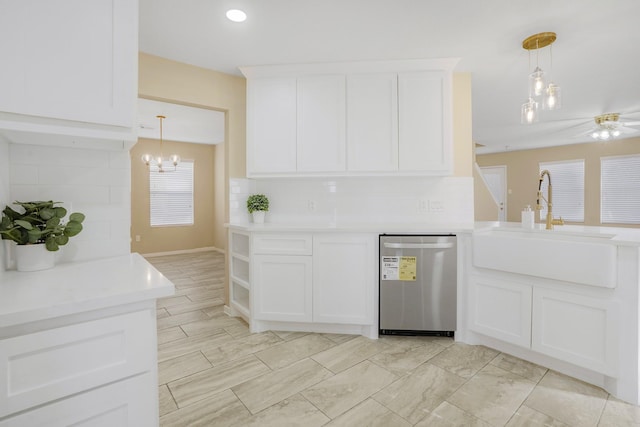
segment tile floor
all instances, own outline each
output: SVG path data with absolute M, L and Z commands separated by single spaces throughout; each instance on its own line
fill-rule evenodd
M 244 321 L 224 315 L 224 256 L 215 251 L 196 254 L 153 257 L 148 260 L 176 284 L 176 295 L 158 301 L 159 385 L 161 426 L 385 426 L 640 426 L 640 408 L 617 400 L 601 389 L 482 346 L 468 346 L 445 338 L 415 337 L 382 337 L 375 341 L 359 336 L 295 333 L 275 331 L 251 335 Z

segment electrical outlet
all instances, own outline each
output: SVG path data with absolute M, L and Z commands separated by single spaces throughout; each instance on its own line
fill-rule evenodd
M 417 209 L 418 213 L 426 213 L 428 210 L 428 204 L 427 200 L 423 199 L 419 199 L 417 203 Z
M 317 207 L 316 204 L 317 203 L 313 200 L 308 200 L 307 203 L 307 207 L 310 212 L 315 212 Z
M 444 206 L 444 202 L 441 200 L 430 200 L 429 203 L 429 211 L 432 212 L 442 212 L 445 210 Z
M 136 235 L 135 237 L 135 241 L 138 242 L 142 241 L 141 240 L 141 236 L 140 235 Z

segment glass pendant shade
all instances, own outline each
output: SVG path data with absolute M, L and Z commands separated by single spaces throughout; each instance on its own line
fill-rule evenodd
M 169 159 L 175 168 L 176 165 L 177 166 L 181 159 L 179 155 L 175 154 L 172 154 Z
M 149 166 L 151 161 L 153 160 L 153 156 L 150 154 L 143 154 L 141 158 L 142 161 L 148 166 Z
M 551 82 L 545 89 L 544 94 L 544 99 L 542 105 L 544 110 L 553 110 L 560 109 L 562 105 L 561 91 L 560 87 Z
M 545 82 L 544 78 L 545 74 L 543 70 L 536 66 L 535 70 L 529 75 L 529 90 L 530 96 L 534 97 L 538 97 L 542 95 L 545 89 Z
M 522 103 L 521 112 L 521 124 L 530 124 L 538 121 L 538 104 L 533 98 L 529 98 L 523 105 Z

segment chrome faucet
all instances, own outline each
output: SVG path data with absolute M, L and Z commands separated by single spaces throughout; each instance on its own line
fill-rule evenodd
M 547 204 L 546 225 L 546 229 L 549 230 L 553 229 L 554 225 L 564 225 L 564 221 L 561 216 L 558 220 L 553 218 L 552 209 L 552 193 L 551 176 L 549 170 L 544 170 L 540 173 L 539 182 L 538 194 L 537 199 L 536 210 L 542 210 L 541 200 L 544 200 Z M 541 187 L 546 174 L 548 180 L 547 199 L 542 194 Z

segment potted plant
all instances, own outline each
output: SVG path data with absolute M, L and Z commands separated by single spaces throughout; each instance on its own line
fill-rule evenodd
M 54 257 L 54 252 L 59 250 L 59 247 L 68 243 L 69 239 L 82 231 L 85 215 L 81 213 L 72 213 L 66 223 L 62 220 L 67 214 L 67 209 L 55 205 L 62 202 L 45 201 L 17 202 L 13 204 L 20 206 L 24 212 L 17 211 L 8 206 L 2 211 L 2 218 L 0 222 L 0 234 L 4 240 L 16 242 L 15 251 L 16 266 L 19 271 L 34 271 L 53 267 Z
M 263 223 L 264 221 L 265 214 L 269 209 L 269 200 L 265 195 L 261 194 L 253 194 L 248 197 L 247 202 L 247 206 L 248 212 L 252 214 L 254 223 Z

